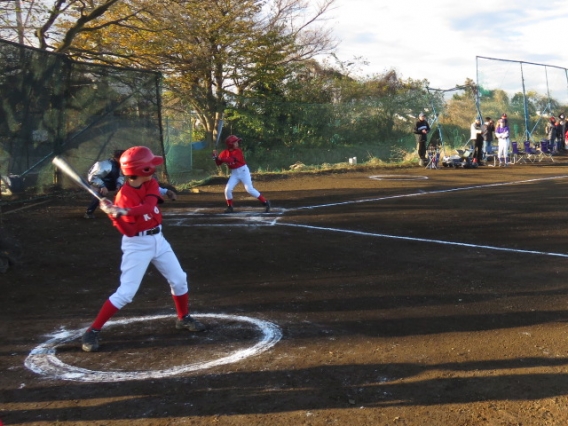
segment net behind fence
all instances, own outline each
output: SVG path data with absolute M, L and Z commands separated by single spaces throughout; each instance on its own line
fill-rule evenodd
M 62 155 L 84 176 L 93 163 L 109 157 L 115 149 L 123 149 L 137 145 L 146 145 L 159 155 L 164 155 L 160 115 L 160 73 L 75 62 L 63 56 L 0 40 L 0 89 L 2 93 L 2 102 L 0 106 L 0 174 L 2 178 L 3 195 L 18 194 L 25 197 L 26 192 L 35 195 L 46 193 L 55 183 L 68 188 L 73 184 L 64 178 L 54 176 L 51 160 L 54 155 Z
M 535 141 L 546 139 L 546 126 L 551 116 L 557 117 L 568 110 L 568 69 L 551 65 L 484 57 L 477 57 L 477 67 L 479 94 L 479 104 L 481 112 L 496 117 L 500 117 L 502 113 L 507 113 L 513 140 L 522 141 L 526 140 Z

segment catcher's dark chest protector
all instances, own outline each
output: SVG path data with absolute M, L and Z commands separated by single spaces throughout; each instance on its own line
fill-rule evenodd
M 111 171 L 104 177 L 102 179 L 104 182 L 106 187 L 110 190 L 115 190 L 116 188 L 116 183 L 118 179 L 120 176 L 120 167 L 117 161 L 111 161 Z

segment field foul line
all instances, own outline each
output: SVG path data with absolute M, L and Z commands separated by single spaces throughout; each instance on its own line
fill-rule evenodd
M 433 191 L 422 191 L 415 193 L 348 201 L 311 206 L 305 206 L 287 209 L 281 209 L 277 217 L 267 218 L 264 214 L 230 215 L 231 219 L 240 219 L 249 223 L 233 224 L 213 224 L 209 223 L 197 224 L 187 223 L 188 218 L 173 220 L 168 221 L 174 226 L 195 226 L 212 227 L 217 226 L 221 227 L 234 226 L 238 227 L 265 226 L 284 226 L 339 233 L 343 233 L 371 237 L 437 244 L 469 248 L 491 250 L 512 253 L 548 256 L 553 257 L 568 258 L 568 254 L 530 250 L 517 249 L 485 245 L 480 245 L 423 238 L 409 237 L 367 232 L 342 229 L 330 228 L 307 225 L 287 223 L 281 221 L 283 215 L 290 211 L 307 210 L 319 208 L 362 203 L 409 197 L 448 193 L 496 187 L 516 185 L 543 181 L 563 179 L 568 178 L 568 174 L 550 177 L 530 179 L 518 181 L 487 184 Z
M 285 210 L 287 211 L 292 211 L 321 208 L 328 207 L 361 203 L 381 201 L 401 198 L 421 196 L 433 194 L 439 194 L 471 190 L 502 186 L 515 185 L 534 182 L 560 179 L 564 179 L 568 177 L 568 175 L 560 175 L 551 177 L 525 180 L 519 181 L 478 185 L 459 188 L 455 188 L 443 190 L 427 191 L 422 191 L 410 194 L 405 194 L 381 197 L 334 203 L 311 206 L 304 206 Z
M 308 225 L 294 224 L 279 222 L 274 222 L 274 224 L 285 226 L 316 230 L 327 231 L 373 237 L 419 242 L 479 249 L 483 249 L 504 252 L 568 258 L 568 254 L 507 248 L 494 246 L 472 244 L 422 238 L 408 237 L 348 230 L 322 227 Z M 568 175 L 562 175 L 553 177 L 530 179 L 519 181 L 477 185 L 459 188 L 454 188 L 445 190 L 427 191 L 417 193 L 351 201 L 314 206 L 307 206 L 294 209 L 288 209 L 287 211 L 318 208 L 325 207 L 377 201 L 434 194 L 448 193 L 462 191 L 487 188 L 522 184 L 549 180 L 564 179 L 568 177 Z
M 568 254 L 567 254 L 529 250 L 515 249 L 493 246 L 454 242 L 433 239 L 409 237 L 367 232 L 323 227 L 307 225 L 278 222 L 277 225 L 282 226 L 294 227 L 314 230 L 327 231 L 365 236 L 400 240 L 417 242 L 421 242 L 438 244 L 480 249 L 484 249 L 504 252 L 526 254 L 550 256 L 557 257 L 568 258 Z

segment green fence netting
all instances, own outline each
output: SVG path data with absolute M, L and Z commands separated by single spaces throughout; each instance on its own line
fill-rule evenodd
M 62 177 L 55 176 L 51 160 L 54 155 L 60 155 L 67 159 L 80 173 L 85 174 L 94 162 L 109 157 L 114 149 L 123 149 L 137 145 L 147 145 L 157 154 L 164 155 L 160 110 L 161 76 L 157 72 L 121 68 L 76 62 L 64 56 L 0 40 L 0 90 L 2 94 L 0 109 L 0 170 L 3 194 L 25 194 L 28 190 L 37 195 L 46 192 L 56 184 L 65 188 L 73 184 Z M 168 168 L 164 167 L 160 173 L 165 174 Z

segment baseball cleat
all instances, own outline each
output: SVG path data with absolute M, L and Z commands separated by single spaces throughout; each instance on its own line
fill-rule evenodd
M 205 325 L 193 318 L 188 314 L 180 320 L 178 319 L 176 322 L 176 329 L 186 329 L 190 331 L 198 332 L 203 331 L 206 329 Z
M 264 203 L 265 209 L 265 213 L 268 213 L 270 211 L 271 205 L 269 201 L 268 200 Z
M 86 219 L 95 219 L 95 215 L 92 213 L 86 212 L 83 217 Z
M 99 348 L 99 331 L 93 330 L 88 330 L 83 334 L 82 339 L 82 350 L 86 352 L 96 352 Z
M 234 211 L 233 206 L 227 206 L 227 207 L 224 212 L 227 213 L 233 213 Z

